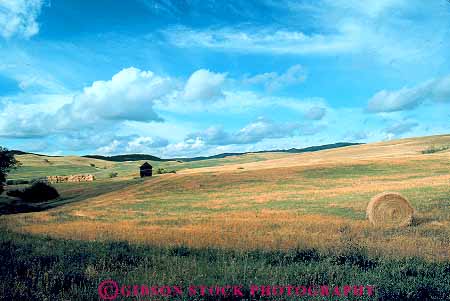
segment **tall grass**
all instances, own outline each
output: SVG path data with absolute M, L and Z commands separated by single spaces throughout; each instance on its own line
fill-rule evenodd
M 59 240 L 42 236 L 33 236 L 14 233 L 4 230 L 0 238 L 0 300 L 98 300 L 97 287 L 102 280 L 113 279 L 119 283 L 130 284 L 162 285 L 243 285 L 244 299 L 250 297 L 248 288 L 251 284 L 266 285 L 359 285 L 375 285 L 376 298 L 387 300 L 445 300 L 450 294 L 450 262 L 427 262 L 418 258 L 407 258 L 398 260 L 369 257 L 363 248 L 353 245 L 350 241 L 348 247 L 335 254 L 320 252 L 314 249 L 294 249 L 286 251 L 237 251 L 206 248 L 194 249 L 182 246 L 168 247 L 152 247 L 144 245 L 133 245 L 126 242 L 86 242 L 70 240 Z

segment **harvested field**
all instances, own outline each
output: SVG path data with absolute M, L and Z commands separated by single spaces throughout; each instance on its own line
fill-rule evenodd
M 418 256 L 430 259 L 450 259 L 450 252 L 447 246 L 450 238 L 449 216 L 450 192 L 450 153 L 421 154 L 421 150 L 438 141 L 448 143 L 450 136 L 439 136 L 371 144 L 276 158 L 267 157 L 264 161 L 184 169 L 175 174 L 158 176 L 109 193 L 105 193 L 46 211 L 1 217 L 10 229 L 22 232 L 85 240 L 125 240 L 159 246 L 185 245 L 191 247 L 211 247 L 247 249 L 288 249 L 300 246 L 323 249 L 339 248 L 351 241 L 367 248 L 371 254 L 382 254 L 386 256 Z M 416 210 L 416 221 L 412 226 L 399 229 L 375 229 L 366 218 L 365 210 L 371 198 L 384 191 L 396 191 L 405 196 Z M 235 167 L 244 166 L 244 170 Z

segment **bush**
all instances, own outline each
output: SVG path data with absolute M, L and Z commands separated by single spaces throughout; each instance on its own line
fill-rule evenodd
M 450 149 L 450 145 L 445 145 L 437 146 L 433 145 L 428 148 L 424 150 L 422 150 L 422 154 L 430 154 L 443 151 Z
M 95 167 L 95 164 L 94 163 L 90 163 L 91 168 L 92 167 Z
M 55 199 L 59 197 L 59 193 L 55 188 L 48 184 L 43 182 L 35 182 L 30 186 L 22 190 L 12 190 L 7 192 L 7 196 L 18 197 L 24 201 L 33 202 L 41 202 Z
M 14 190 L 10 190 L 6 192 L 7 195 L 11 197 L 14 197 L 21 198 L 23 193 L 22 190 L 16 189 Z
M 174 170 L 167 170 L 163 168 L 159 168 L 156 170 L 156 174 L 160 174 L 171 173 L 176 173 L 176 171 Z
M 7 149 L 0 146 L 0 194 L 2 194 L 4 190 L 4 183 L 5 185 L 7 175 L 11 169 L 13 169 L 20 165 L 20 162 L 17 161 L 14 156 L 13 152 L 8 151 Z
M 116 172 L 111 172 L 109 175 L 110 178 L 114 178 L 118 176 L 118 173 Z

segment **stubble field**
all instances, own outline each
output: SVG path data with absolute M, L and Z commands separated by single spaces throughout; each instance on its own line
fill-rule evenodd
M 0 220 L 7 235 L 22 235 L 59 241 L 64 240 L 103 244 L 124 243 L 128 246 L 144 246 L 153 250 L 173 250 L 168 252 L 183 262 L 177 262 L 182 266 L 188 262 L 193 250 L 219 250 L 219 254 L 238 253 L 238 263 L 245 256 L 259 252 L 272 256 L 305 250 L 324 259 L 359 254 L 363 260 L 394 262 L 408 260 L 419 260 L 421 266 L 432 264 L 427 280 L 438 281 L 440 273 L 450 266 L 450 152 L 445 149 L 427 154 L 422 152 L 432 147 L 450 145 L 450 136 L 434 136 L 355 146 L 304 154 L 279 154 L 247 155 L 200 163 L 164 162 L 165 166 L 176 166 L 177 174 L 165 174 L 142 180 L 136 179 L 138 162 L 112 163 L 99 160 L 79 162 L 87 168 L 99 168 L 100 180 L 90 183 L 56 184 L 63 197 L 41 211 L 1 216 Z M 413 225 L 405 228 L 391 229 L 371 226 L 364 215 L 370 197 L 385 191 L 399 192 L 409 199 L 416 211 Z M 347 264 L 344 259 L 343 278 L 333 278 L 335 282 L 350 281 L 353 268 L 362 269 L 354 272 L 361 279 L 373 273 L 390 273 L 367 269 L 350 260 Z M 31 176 L 30 169 L 40 170 L 41 175 L 49 171 L 28 156 L 18 157 L 24 166 L 13 174 L 20 179 Z M 286 263 L 286 276 L 270 277 L 271 281 L 285 280 L 296 275 Z M 100 175 L 114 169 L 119 170 L 119 177 L 112 179 Z M 450 290 L 447 285 L 438 288 L 429 286 L 443 296 Z M 396 288 L 414 299 L 417 287 L 411 290 Z M 387 276 L 386 282 L 404 277 L 400 274 Z M 199 277 L 207 281 L 225 281 L 219 275 L 214 279 Z M 229 278 L 242 280 L 237 274 L 227 271 Z M 185 250 L 187 257 L 179 257 L 178 250 Z M 281 260 L 278 272 L 282 274 L 283 265 Z M 252 271 L 245 271 L 246 282 Z M 322 263 L 318 263 L 317 273 L 326 273 L 319 271 Z M 235 273 L 242 272 L 240 267 L 235 267 Z M 301 262 L 313 267 L 307 259 Z M 394 296 L 385 291 L 381 296 Z M 169 280 L 173 271 L 166 271 Z M 54 163 L 52 168 L 57 169 L 58 164 Z

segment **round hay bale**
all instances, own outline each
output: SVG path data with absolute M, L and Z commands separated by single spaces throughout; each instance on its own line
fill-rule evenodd
M 412 222 L 414 210 L 409 201 L 398 193 L 390 192 L 384 192 L 373 197 L 369 203 L 366 212 L 369 220 L 374 226 L 400 227 L 409 226 Z

